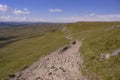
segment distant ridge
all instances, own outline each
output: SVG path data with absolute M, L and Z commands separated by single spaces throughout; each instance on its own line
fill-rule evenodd
M 13 27 L 22 26 L 31 25 L 35 25 L 38 24 L 36 25 L 41 24 L 39 25 L 48 24 L 57 24 L 59 23 L 55 23 L 45 22 L 0 22 L 0 27 Z

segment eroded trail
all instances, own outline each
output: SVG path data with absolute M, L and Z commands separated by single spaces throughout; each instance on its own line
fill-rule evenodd
M 83 61 L 82 60 L 80 54 L 79 49 L 81 45 L 82 44 L 78 41 L 75 41 L 57 50 L 49 55 L 45 56 L 47 57 L 42 58 L 38 61 L 36 62 L 26 69 L 20 72 L 16 73 L 14 78 L 8 79 L 11 80 L 85 80 L 80 71 L 81 66 Z

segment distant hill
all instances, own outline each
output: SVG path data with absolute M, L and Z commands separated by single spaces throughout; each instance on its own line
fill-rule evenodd
M 33 23 L 27 22 L 0 22 L 0 27 L 9 26 L 21 26 L 30 24 L 34 24 Z
M 0 27 L 13 27 L 22 26 L 23 27 L 27 25 L 39 25 L 37 24 L 42 25 L 48 25 L 53 24 L 57 24 L 59 23 L 55 23 L 45 22 L 0 22 Z

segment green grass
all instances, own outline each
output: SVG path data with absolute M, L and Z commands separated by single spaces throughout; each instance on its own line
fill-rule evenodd
M 106 30 L 114 26 L 119 25 L 120 25 L 120 22 L 79 22 L 81 23 L 69 24 L 66 25 L 69 30 L 69 34 L 72 34 L 73 37 L 81 41 L 82 39 L 82 43 L 83 43 L 80 49 L 80 51 L 84 57 L 85 63 L 84 61 L 84 66 L 82 70 L 84 75 L 89 76 L 90 79 L 93 80 L 120 80 L 120 75 L 119 77 L 120 71 L 120 53 L 118 56 L 112 57 L 108 60 L 104 59 L 101 61 L 99 56 L 102 52 L 104 54 L 108 53 L 112 53 L 115 50 L 120 48 L 120 28 L 115 28 L 110 30 Z
M 62 46 L 66 44 L 67 43 L 67 39 L 66 41 L 64 34 L 58 29 L 54 30 L 56 31 L 49 31 L 42 33 L 44 35 L 37 36 L 31 37 L 29 34 L 29 38 L 25 36 L 21 36 L 17 38 L 19 38 L 22 39 L 11 43 L 6 46 L 0 48 L 0 80 L 3 80 L 7 78 L 9 74 L 13 74 L 18 71 L 38 60 L 39 58 L 49 54 L 50 53 Z M 38 34 L 37 32 L 35 35 Z
M 47 25 L 47 27 L 28 27 L 8 28 L 9 27 L 4 28 L 0 28 L 0 80 L 3 80 L 8 77 L 9 74 L 13 74 L 18 71 L 38 60 L 39 58 L 47 55 L 60 47 L 64 45 L 69 41 L 65 39 L 65 35 L 67 35 L 60 31 L 58 27 L 54 27 L 57 25 Z M 79 23 L 69 24 L 65 24 L 65 26 L 69 29 L 68 36 L 69 34 L 76 39 L 82 41 L 82 47 L 81 45 L 80 51 L 84 58 L 84 62 L 82 70 L 83 71 L 83 75 L 85 75 L 90 78 L 88 79 L 95 80 L 120 80 L 120 75 L 119 77 L 120 71 L 120 53 L 118 56 L 112 57 L 108 60 L 104 59 L 102 60 L 101 61 L 99 56 L 102 52 L 104 54 L 108 53 L 112 53 L 115 50 L 119 48 L 120 48 L 120 28 L 116 28 L 109 30 L 111 27 L 118 25 L 120 25 L 120 22 L 81 22 Z M 55 26 L 53 27 L 48 27 L 49 26 Z

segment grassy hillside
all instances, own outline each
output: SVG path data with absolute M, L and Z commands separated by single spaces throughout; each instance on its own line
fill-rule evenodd
M 47 24 L 42 25 L 36 24 L 38 25 L 28 25 L 23 27 L 19 26 L 15 27 L 0 27 L 0 80 L 4 80 L 8 75 L 15 73 L 15 72 L 25 68 L 37 60 L 41 57 L 46 55 L 50 53 L 68 42 L 65 38 L 65 34 L 59 30 L 59 26 L 61 25 L 55 24 Z M 120 71 L 120 53 L 119 55 L 110 57 L 109 59 L 101 58 L 101 54 L 105 55 L 109 53 L 112 54 L 116 49 L 120 49 L 120 22 L 82 22 L 78 23 L 70 24 L 65 24 L 68 30 L 68 35 L 70 35 L 76 39 L 80 40 L 82 43 L 82 47 L 81 45 L 80 51 L 84 57 L 84 61 L 83 68 L 82 70 L 84 75 L 86 75 L 89 79 L 94 80 L 120 80 L 120 75 L 119 77 Z
M 58 25 L 51 25 L 49 26 L 40 26 L 18 27 L 11 27 L 1 28 L 0 31 L 0 80 L 4 80 L 8 75 L 13 74 L 17 71 L 18 71 L 28 66 L 37 60 L 41 57 L 46 55 L 57 49 L 61 46 L 68 42 L 66 40 L 64 35 L 59 29 Z
M 110 57 L 109 59 L 101 58 L 100 55 L 103 54 L 105 55 L 109 53 L 111 54 L 112 53 L 117 49 L 120 49 L 120 22 L 79 22 L 81 23 L 68 24 L 66 25 L 69 30 L 69 34 L 75 38 L 83 42 L 81 49 L 80 47 L 80 51 L 84 57 L 85 62 L 84 62 L 83 66 L 84 64 L 83 70 L 82 70 L 84 74 L 85 75 L 92 80 L 120 80 L 120 75 L 119 77 L 120 71 L 120 53 L 119 55 Z

